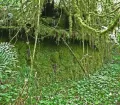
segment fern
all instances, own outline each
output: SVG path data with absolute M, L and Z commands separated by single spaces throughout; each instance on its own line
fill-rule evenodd
M 2 42 L 0 45 L 0 70 L 5 70 L 5 69 L 10 67 L 14 67 L 17 61 L 17 54 L 14 48 L 14 46 L 6 42 Z

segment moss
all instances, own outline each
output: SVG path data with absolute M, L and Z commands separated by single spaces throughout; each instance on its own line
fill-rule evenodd
M 59 52 L 55 51 L 57 52 L 53 52 L 50 57 L 50 61 L 53 63 L 59 63 Z
M 82 71 L 80 68 L 78 63 L 69 50 L 63 43 L 59 43 L 59 45 L 57 45 L 53 39 L 44 39 L 44 40 L 39 43 L 38 42 L 37 48 L 36 55 L 35 53 L 34 67 L 34 71 L 37 72 L 40 84 L 42 85 L 49 84 L 47 83 L 58 81 L 58 82 L 63 81 L 70 79 L 74 79 L 76 80 L 80 79 L 83 75 Z M 82 62 L 83 67 L 85 68 L 88 73 L 90 73 L 94 71 L 93 69 L 101 66 L 101 56 L 98 51 L 93 50 L 85 45 L 84 53 L 86 53 L 83 56 L 83 49 L 82 44 L 74 43 L 70 42 L 69 45 L 74 52 L 78 60 Z M 21 41 L 18 41 L 15 46 L 16 46 L 18 54 L 19 61 L 19 65 L 22 67 L 29 66 L 27 63 L 27 52 L 26 54 L 27 47 L 26 43 Z M 87 58 L 82 57 L 88 52 L 89 56 Z M 31 51 L 33 50 L 33 44 L 30 43 Z M 80 60 L 83 59 L 82 61 Z M 100 56 L 98 56 L 99 54 Z

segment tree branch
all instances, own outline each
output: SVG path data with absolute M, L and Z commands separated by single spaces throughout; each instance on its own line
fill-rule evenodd
M 86 24 L 82 19 L 79 14 L 80 12 L 79 8 L 77 7 L 76 2 L 77 1 L 73 0 L 73 6 L 75 11 L 76 9 L 75 14 L 76 15 L 74 15 L 76 19 L 77 20 L 78 20 L 79 25 L 92 31 L 93 32 L 97 33 L 95 34 L 100 34 L 101 35 L 106 33 L 114 29 L 114 28 L 117 24 L 118 20 L 119 22 L 120 14 L 114 19 L 113 23 L 109 25 L 107 29 L 103 31 L 104 30 L 99 30 L 92 27 Z

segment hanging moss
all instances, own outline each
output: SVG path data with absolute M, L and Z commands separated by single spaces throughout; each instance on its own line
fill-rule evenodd
M 69 17 L 69 33 L 71 37 L 72 33 L 72 26 L 73 28 L 72 23 L 73 25 L 72 18 L 71 9 L 70 8 Z
M 50 37 L 48 36 L 55 37 L 59 37 L 57 36 L 63 37 L 64 34 L 64 37 L 68 37 L 69 36 L 68 32 L 62 29 L 55 29 L 57 28 L 47 26 L 43 24 L 40 24 L 40 28 L 39 32 L 41 32 L 39 34 L 43 37 Z

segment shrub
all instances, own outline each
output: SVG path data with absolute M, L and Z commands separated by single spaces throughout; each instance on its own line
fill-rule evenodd
M 17 54 L 14 48 L 14 46 L 6 42 L 2 42 L 0 45 L 0 70 L 5 70 L 5 69 L 10 67 L 14 67 L 17 61 Z
M 14 83 L 12 83 L 16 80 L 16 76 L 15 76 L 17 72 L 16 72 L 12 70 L 15 66 L 17 62 L 17 54 L 15 50 L 14 46 L 6 42 L 2 42 L 1 44 L 0 42 L 0 105 L 5 105 L 9 103 L 9 101 L 12 101 L 10 100 L 14 101 L 12 99 L 15 99 L 12 97 L 17 95 L 17 91 L 15 87 L 14 88 Z

